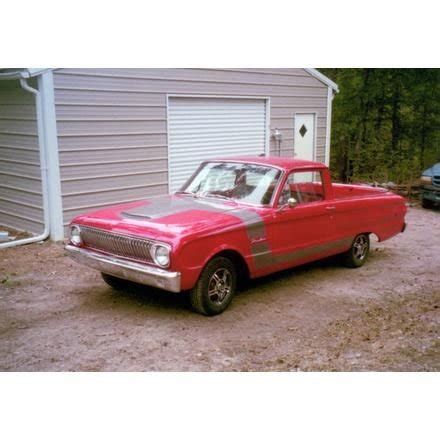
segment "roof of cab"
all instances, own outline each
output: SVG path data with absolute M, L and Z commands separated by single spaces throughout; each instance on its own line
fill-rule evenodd
M 286 170 L 290 170 L 295 169 L 295 170 L 320 169 L 326 168 L 325 164 L 318 162 L 294 159 L 288 157 L 272 156 L 238 156 L 234 157 L 215 158 L 204 162 L 214 161 L 231 162 L 248 163 L 273 166 L 279 168 Z

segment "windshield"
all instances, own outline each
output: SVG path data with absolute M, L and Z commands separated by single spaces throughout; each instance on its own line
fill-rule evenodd
M 212 197 L 223 198 L 258 205 L 267 205 L 271 203 L 272 197 L 281 174 L 281 171 L 271 167 L 259 165 L 235 163 L 223 162 L 210 162 L 204 164 L 202 167 L 192 179 L 184 185 L 181 192 L 192 194 L 201 197 Z

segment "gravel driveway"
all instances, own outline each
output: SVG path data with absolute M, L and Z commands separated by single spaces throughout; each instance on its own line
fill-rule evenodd
M 342 268 L 336 259 L 329 259 L 250 282 L 224 314 L 208 318 L 190 312 L 186 295 L 135 288 L 122 292 L 114 291 L 102 281 L 99 274 L 78 265 L 65 256 L 62 246 L 48 243 L 31 245 L 0 251 L 0 371 L 286 371 L 311 370 L 440 371 L 440 212 L 411 208 L 407 217 L 407 232 L 383 243 L 373 243 L 370 258 L 364 267 L 356 270 Z

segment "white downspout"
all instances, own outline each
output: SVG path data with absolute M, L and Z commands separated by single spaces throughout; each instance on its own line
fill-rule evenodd
M 327 96 L 327 110 L 326 129 L 325 152 L 325 163 L 327 167 L 330 167 L 330 159 L 331 137 L 332 114 L 332 105 L 334 97 L 334 91 L 329 85 Z
M 24 78 L 20 78 L 20 84 L 23 89 L 33 94 L 35 98 L 37 119 L 38 140 L 40 156 L 41 180 L 43 205 L 44 221 L 44 229 L 42 233 L 37 236 L 12 241 L 0 244 L 0 249 L 4 248 L 13 247 L 19 245 L 28 244 L 45 240 L 49 237 L 50 231 L 50 222 L 48 196 L 48 184 L 46 151 L 44 131 L 44 124 L 42 119 L 43 115 L 40 92 L 36 89 L 30 86 L 29 85 Z

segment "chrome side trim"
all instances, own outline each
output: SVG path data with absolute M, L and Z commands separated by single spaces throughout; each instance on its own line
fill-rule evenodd
M 79 263 L 107 274 L 113 275 L 120 278 L 172 292 L 181 292 L 181 272 L 172 272 L 162 269 L 125 260 L 115 257 L 106 255 L 87 249 L 77 247 L 67 244 L 65 249 L 70 257 Z

